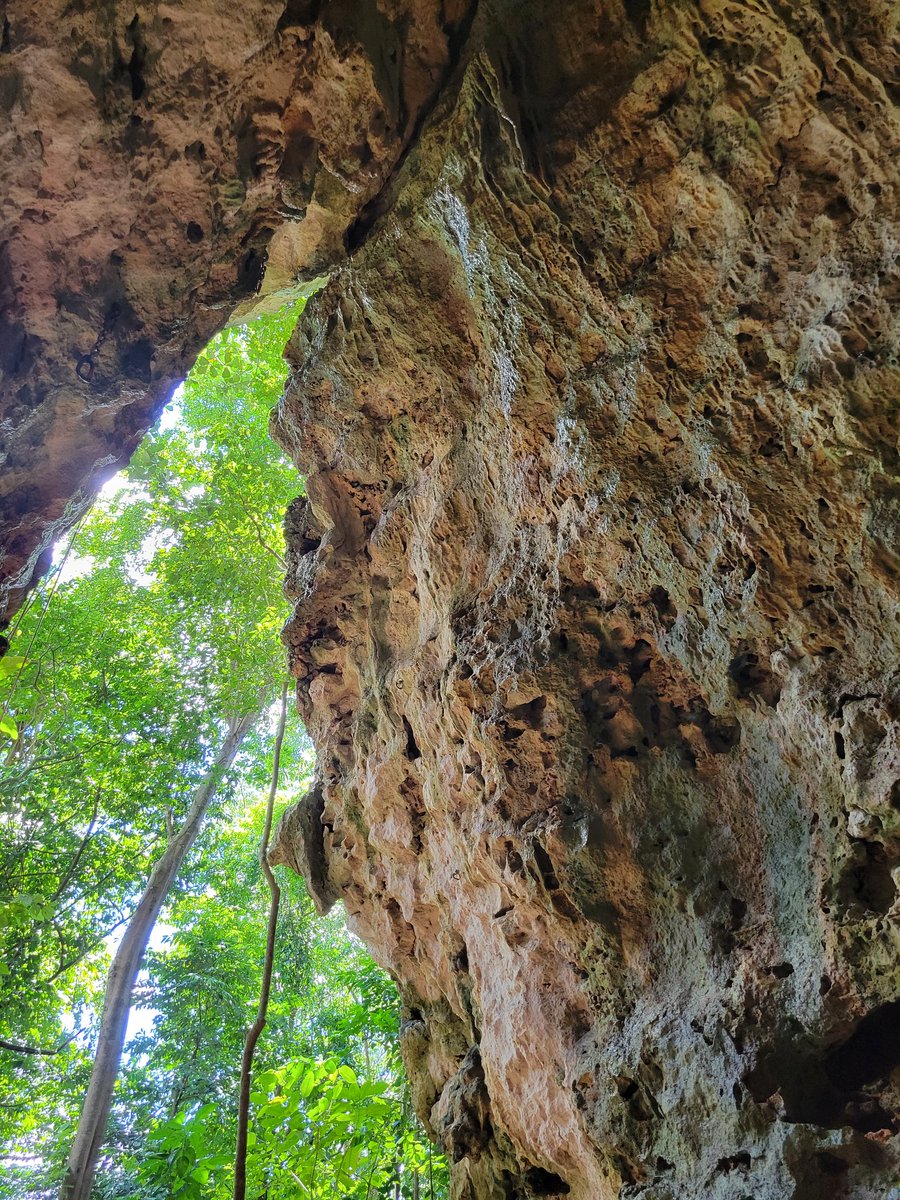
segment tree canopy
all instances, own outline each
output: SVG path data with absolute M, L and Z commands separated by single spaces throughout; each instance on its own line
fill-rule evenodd
M 265 939 L 266 888 L 257 859 L 276 720 L 274 704 L 284 676 L 281 519 L 303 483 L 267 436 L 267 418 L 287 372 L 280 352 L 298 314 L 295 308 L 221 334 L 201 356 L 169 412 L 143 442 L 126 474 L 111 482 L 21 616 L 0 682 L 4 737 L 0 753 L 0 1198 L 53 1196 L 90 1072 L 108 963 L 154 863 L 159 861 L 214 761 L 226 731 L 239 715 L 256 714 L 211 805 L 207 825 L 170 893 L 136 988 L 131 1034 L 118 1080 L 95 1196 L 211 1198 L 230 1196 L 240 1047 L 255 1010 Z M 248 1196 L 443 1196 L 447 1173 L 413 1119 L 397 1052 L 398 1002 L 392 985 L 336 919 L 317 919 L 299 879 L 285 876 L 278 926 L 273 996 L 253 1075 Z M 278 804 L 282 808 L 306 787 L 312 768 L 312 749 L 296 717 L 288 723 Z

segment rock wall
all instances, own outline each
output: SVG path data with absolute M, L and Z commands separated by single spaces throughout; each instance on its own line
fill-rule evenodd
M 887 6 L 731 3 L 606 5 L 580 2 L 483 9 L 472 49 L 395 182 L 391 203 L 360 250 L 309 306 L 288 351 L 294 372 L 274 426 L 309 481 L 288 519 L 294 616 L 286 631 L 302 712 L 317 743 L 322 781 L 284 831 L 282 852 L 303 863 L 322 909 L 341 897 L 354 927 L 398 980 L 405 1003 L 404 1050 L 420 1118 L 453 1159 L 456 1197 L 819 1198 L 896 1196 L 900 1013 L 897 960 L 898 766 L 896 445 L 897 130 L 890 103 Z
M 0 530 L 10 611 L 100 480 L 126 458 L 204 341 L 225 321 L 331 274 L 291 341 L 292 378 L 274 428 L 308 477 L 308 497 L 287 514 L 294 615 L 286 633 L 300 704 L 319 749 L 320 781 L 283 826 L 279 857 L 305 872 L 321 909 L 342 898 L 353 925 L 398 980 L 406 1007 L 403 1044 L 419 1115 L 453 1160 L 457 1200 L 632 1197 L 656 1200 L 897 1196 L 898 972 L 897 410 L 898 140 L 894 12 L 888 0 L 531 1 L 310 0 L 79 5 L 13 0 L 0 9 Z
M 467 0 L 395 0 L 383 9 L 346 0 L 252 0 L 71 4 L 61 0 L 7 0 L 0 8 L 0 628 L 16 610 L 27 587 L 49 566 L 52 542 L 84 512 L 101 483 L 122 466 L 211 336 L 231 317 L 290 298 L 344 256 L 396 165 L 407 151 L 447 75 L 470 19 Z

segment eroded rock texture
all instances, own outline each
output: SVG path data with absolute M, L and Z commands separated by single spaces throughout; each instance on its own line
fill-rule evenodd
M 308 497 L 288 514 L 294 616 L 286 632 L 302 710 L 319 748 L 323 812 L 301 853 L 317 864 L 319 902 L 339 893 L 355 927 L 397 978 L 408 1010 L 403 1040 L 419 1115 L 453 1159 L 457 1197 L 894 1197 L 896 1193 L 900 1005 L 897 998 L 898 729 L 896 564 L 896 409 L 897 149 L 888 4 L 598 4 L 482 7 L 463 59 L 362 248 L 309 306 L 289 350 L 294 372 L 274 428 L 308 477 Z
M 104 479 L 121 467 L 206 342 L 232 314 L 283 300 L 346 255 L 346 246 L 367 226 L 369 210 L 412 140 L 453 64 L 471 15 L 466 0 L 396 0 L 380 6 L 347 0 L 255 0 L 73 4 L 60 0 L 7 0 L 0 11 L 0 622 L 16 610 L 24 590 L 48 565 L 52 540 L 75 521 Z
M 398 979 L 405 1002 L 404 1046 L 418 1112 L 452 1159 L 458 1200 L 628 1196 L 656 1200 L 896 1196 L 899 1007 L 896 951 L 898 814 L 896 327 L 898 237 L 895 15 L 888 0 L 506 3 L 502 0 L 194 0 L 178 5 L 11 0 L 0 11 L 0 189 L 1 579 L 13 609 L 57 530 L 72 522 L 103 475 L 124 460 L 200 346 L 226 319 L 331 273 L 292 341 L 293 378 L 275 424 L 310 483 L 288 518 L 295 613 L 286 633 L 301 706 L 319 747 L 321 780 L 280 831 L 279 858 L 307 874 L 321 909 L 341 896 L 356 927 Z

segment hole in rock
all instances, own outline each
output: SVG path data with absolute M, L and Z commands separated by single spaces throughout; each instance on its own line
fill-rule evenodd
M 631 22 L 641 31 L 644 30 L 651 11 L 651 5 L 650 0 L 624 0 L 624 6 L 626 14 Z
M 725 754 L 739 744 L 741 737 L 741 728 L 738 722 L 727 718 L 711 718 L 703 724 L 703 732 L 710 750 L 714 754 Z
M 862 1019 L 852 1034 L 840 1045 L 831 1050 L 825 1059 L 825 1073 L 833 1085 L 843 1091 L 854 1091 L 876 1080 L 886 1077 L 900 1062 L 900 1000 L 884 1004 Z
M 279 30 L 295 25 L 304 26 L 311 25 L 317 21 L 323 6 L 323 0 L 287 0 L 278 23 Z
M 836 223 L 845 223 L 853 219 L 854 214 L 847 198 L 843 195 L 839 195 L 830 201 L 826 206 L 825 213 L 830 219 Z
M 146 84 L 143 73 L 146 62 L 146 47 L 140 25 L 140 18 L 136 15 L 128 27 L 127 36 L 133 47 L 132 54 L 128 63 L 127 68 L 130 79 L 131 100 L 136 101 L 142 97 L 146 89 Z
M 652 661 L 652 648 L 646 640 L 638 638 L 635 643 L 630 655 L 631 660 L 628 669 L 630 677 L 633 683 L 637 683 L 650 668 Z
M 769 668 L 762 662 L 757 654 L 748 651 L 737 654 L 731 661 L 728 671 L 735 688 L 735 692 L 742 700 L 756 695 L 770 707 L 776 707 L 781 696 L 781 686 L 779 681 Z
M 532 843 L 533 855 L 540 874 L 541 880 L 548 891 L 556 891 L 559 887 L 559 881 L 549 855 L 540 842 L 536 840 Z
M 453 969 L 459 973 L 466 974 L 469 970 L 469 960 L 467 948 L 464 944 L 451 958 L 451 962 Z
M 143 383 L 150 383 L 152 375 L 152 363 L 154 352 L 153 344 L 147 339 L 140 339 L 128 347 L 121 358 L 121 368 L 124 375 L 133 379 L 137 379 Z
M 760 1055 L 753 1070 L 745 1076 L 744 1081 L 756 1102 L 763 1102 L 777 1092 L 782 1095 L 787 1121 L 831 1128 L 850 1127 L 865 1133 L 896 1128 L 896 1117 L 885 1110 L 878 1096 L 865 1092 L 888 1077 L 900 1063 L 900 1001 L 892 1001 L 880 1006 L 861 1020 L 854 1031 L 840 1043 L 828 1049 L 817 1047 L 811 1037 L 798 1025 L 793 1038 L 787 1037 L 776 1046 Z
M 854 839 L 851 844 L 851 855 L 843 869 L 837 884 L 836 899 L 842 910 L 848 911 L 857 906 L 870 913 L 885 913 L 892 907 L 896 894 L 892 873 L 892 860 L 881 843 Z
M 745 901 L 737 897 L 732 897 L 730 901 L 730 912 L 732 928 L 736 930 L 744 923 L 748 909 L 748 905 Z
M 415 761 L 421 757 L 421 753 L 409 722 L 405 716 L 402 716 L 402 722 L 406 738 L 405 754 L 409 761 Z
M 570 1194 L 570 1186 L 557 1175 L 540 1167 L 531 1167 L 525 1172 L 524 1181 L 527 1192 L 532 1197 L 550 1197 L 564 1195 Z
M 669 593 L 664 587 L 657 585 L 650 589 L 650 599 L 662 624 L 668 628 L 674 623 L 678 615 L 677 610 L 671 600 Z
M 542 718 L 547 706 L 547 697 L 542 695 L 526 703 L 508 709 L 509 717 L 516 721 L 524 723 L 530 729 L 539 729 L 542 724 Z
M 822 1174 L 831 1175 L 838 1175 L 845 1174 L 849 1169 L 849 1164 L 845 1159 L 840 1157 L 836 1154 L 828 1151 L 817 1151 L 815 1155 L 815 1161 L 816 1165 Z
M 778 979 L 785 979 L 794 973 L 794 969 L 793 965 L 787 962 L 782 962 L 769 968 L 769 974 Z
M 750 1167 L 751 1163 L 751 1155 L 747 1152 L 739 1152 L 733 1155 L 723 1157 L 718 1160 L 716 1168 L 717 1172 L 724 1173 L 730 1172 L 741 1168 L 746 1169 Z
M 237 285 L 240 294 L 254 294 L 259 291 L 265 270 L 266 258 L 265 250 L 259 251 L 252 246 L 240 260 L 237 270 Z

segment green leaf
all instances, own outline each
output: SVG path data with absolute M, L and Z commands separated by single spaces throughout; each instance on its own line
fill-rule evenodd
M 172 825 L 179 826 L 230 717 L 283 675 L 282 519 L 304 483 L 267 435 L 268 411 L 277 403 L 287 368 L 280 354 L 297 316 L 294 311 L 223 331 L 204 352 L 182 388 L 176 413 L 145 439 L 115 489 L 106 489 L 77 533 L 76 558 L 90 560 L 91 570 L 58 583 L 49 620 L 39 623 L 48 592 L 22 616 L 19 635 L 29 663 L 7 656 L 0 670 L 5 699 L 17 674 L 15 705 L 1 736 L 17 741 L 16 754 L 0 754 L 0 796 L 14 817 L 0 841 L 0 956 L 4 1020 L 20 1039 L 51 1046 L 76 1027 L 82 1031 L 64 1057 L 24 1066 L 0 1055 L 0 1162 L 12 1147 L 42 1162 L 55 1162 L 74 1125 L 90 1070 L 89 1035 L 101 1012 L 110 954 L 108 932 L 134 905 Z M 235 1134 L 236 1071 L 246 1028 L 258 1001 L 268 891 L 257 860 L 271 762 L 272 732 L 266 722 L 248 737 L 162 914 L 165 936 L 152 940 L 134 1000 L 144 1019 L 121 1066 L 106 1150 L 109 1189 L 137 1200 L 221 1200 L 228 1195 Z M 257 1059 L 248 1168 L 252 1195 L 362 1198 L 389 1195 L 389 1171 L 406 1181 L 412 1163 L 430 1161 L 435 1200 L 446 1200 L 446 1168 L 436 1154 L 429 1159 L 405 1090 L 398 1046 L 399 1006 L 395 988 L 335 917 L 319 921 L 298 877 L 284 879 L 276 967 L 278 981 Z M 279 809 L 307 788 L 314 757 L 301 726 L 294 724 L 285 742 Z M 56 976 L 63 955 L 75 965 Z

